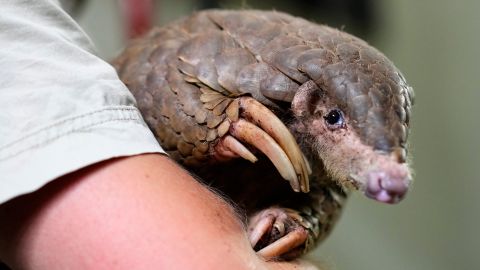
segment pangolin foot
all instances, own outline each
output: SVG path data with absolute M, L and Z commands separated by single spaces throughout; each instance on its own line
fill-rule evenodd
M 268 260 L 273 258 L 288 259 L 293 259 L 298 257 L 304 253 L 307 249 L 310 223 L 302 217 L 299 212 L 288 208 L 272 207 L 261 211 L 252 216 L 249 221 L 248 232 L 250 242 L 257 254 Z
M 249 97 L 241 97 L 234 100 L 229 106 L 226 111 L 230 124 L 215 147 L 215 156 L 219 159 L 228 159 L 238 157 L 243 158 L 252 162 L 256 162 L 257 158 L 242 142 L 252 145 L 266 155 L 272 162 L 283 178 L 290 182 L 294 191 L 309 192 L 309 175 L 311 172 L 308 162 L 301 151 L 293 136 L 285 125 L 266 107 L 254 99 Z

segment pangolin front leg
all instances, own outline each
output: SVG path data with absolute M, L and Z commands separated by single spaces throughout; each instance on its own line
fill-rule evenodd
M 248 228 L 249 241 L 258 254 L 266 259 L 278 258 L 285 259 L 291 259 L 299 257 L 315 247 L 319 242 L 327 236 L 331 228 L 338 217 L 347 195 L 337 186 L 324 186 L 320 189 L 318 185 L 312 187 L 311 193 L 298 195 L 293 200 L 284 202 L 259 211 L 249 217 Z
M 309 181 L 311 170 L 309 164 L 289 130 L 269 109 L 251 97 L 240 97 L 233 100 L 225 110 L 227 116 L 225 121 L 218 129 L 219 140 L 213 147 L 213 156 L 219 160 L 235 158 L 243 158 L 252 162 L 257 162 L 257 157 L 249 150 L 249 146 L 253 146 L 267 156 L 283 178 L 288 180 L 294 191 L 310 192 Z M 257 251 L 259 255 L 267 259 L 275 257 L 292 258 L 304 253 L 306 245 L 311 247 L 311 243 L 307 244 L 307 239 L 318 239 L 317 219 L 292 208 L 274 207 L 269 207 L 249 217 L 248 228 L 249 237 L 252 247 Z M 203 100 L 209 100 L 204 95 Z
M 259 150 L 266 155 L 277 169 L 282 177 L 287 180 L 296 192 L 309 192 L 309 175 L 311 171 L 308 163 L 295 140 L 286 126 L 266 107 L 251 97 L 239 97 L 234 100 L 226 109 L 227 118 L 218 129 L 220 138 L 218 142 L 214 147 L 213 154 L 217 159 L 221 160 L 238 157 L 243 158 L 255 163 L 257 159 L 244 143 L 252 146 Z
M 304 245 L 309 235 L 308 228 L 314 227 L 314 224 L 310 224 L 307 220 L 303 218 L 299 211 L 290 208 L 274 207 L 270 207 L 259 212 L 252 216 L 249 222 L 248 229 L 249 239 L 252 246 L 260 256 L 268 259 L 281 256 L 290 253 L 304 253 L 296 251 Z

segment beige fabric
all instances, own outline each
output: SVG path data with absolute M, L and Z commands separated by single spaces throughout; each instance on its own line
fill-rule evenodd
M 86 166 L 109 158 L 151 152 L 163 152 L 137 110 L 134 99 L 119 79 L 111 66 L 94 55 L 94 49 L 89 40 L 74 21 L 59 7 L 57 1 L 37 0 L 24 1 L 18 0 L 0 1 L 0 202 L 1 203 L 14 197 L 37 189 L 55 178 Z

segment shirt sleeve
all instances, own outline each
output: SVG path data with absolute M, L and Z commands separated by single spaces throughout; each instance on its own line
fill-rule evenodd
M 0 14 L 0 203 L 22 194 L 34 191 L 56 178 L 84 167 L 110 158 L 147 153 L 162 153 L 163 151 L 144 122 L 135 104 L 134 98 L 118 77 L 113 67 L 94 55 L 94 50 L 90 41 L 76 23 L 59 7 L 58 2 L 45 0 L 13 0 L 2 1 Z

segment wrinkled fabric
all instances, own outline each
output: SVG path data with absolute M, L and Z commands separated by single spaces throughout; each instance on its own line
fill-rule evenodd
M 128 90 L 118 78 L 114 69 L 107 63 L 95 56 L 94 47 L 86 35 L 79 27 L 61 8 L 56 1 L 38 0 L 25 1 L 0 1 L 0 198 L 1 203 L 19 195 L 34 191 L 56 178 L 97 162 L 116 157 L 134 155 L 144 153 L 159 153 L 163 151 L 146 125 L 136 107 L 135 100 Z

